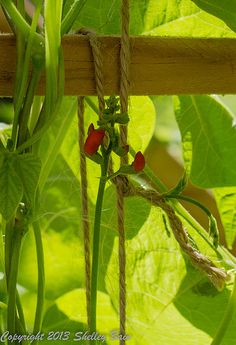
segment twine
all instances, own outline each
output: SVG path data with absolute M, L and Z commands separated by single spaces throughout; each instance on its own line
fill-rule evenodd
M 179 217 L 175 213 L 173 207 L 166 202 L 163 196 L 154 190 L 147 190 L 143 188 L 137 188 L 133 186 L 125 176 L 119 176 L 119 183 L 122 188 L 123 195 L 126 197 L 131 196 L 138 196 L 143 198 L 150 202 L 151 204 L 161 208 L 165 212 L 167 216 L 173 233 L 183 252 L 186 253 L 193 265 L 195 266 L 207 276 L 213 284 L 218 290 L 222 290 L 226 282 L 229 278 L 227 272 L 223 269 L 216 267 L 214 263 L 208 258 L 201 253 L 195 248 L 191 245 L 187 231 L 184 227 Z M 118 179 L 116 179 L 114 183 L 117 183 Z
M 103 62 L 101 50 L 101 42 L 100 42 L 98 37 L 95 32 L 89 29 L 85 28 L 81 28 L 78 32 L 79 33 L 88 36 L 91 48 L 92 48 L 92 53 L 94 61 L 95 77 L 95 82 L 99 108 L 99 119 L 102 119 L 105 107 L 104 92 L 104 85 L 103 66 Z
M 84 97 L 80 96 L 78 98 L 78 133 L 80 156 L 80 165 L 81 187 L 81 192 L 82 214 L 82 221 L 84 244 L 85 273 L 86 294 L 86 298 L 87 318 L 88 326 L 90 326 L 90 317 L 91 295 L 91 276 L 90 271 L 91 273 L 90 252 L 90 232 L 88 210 L 88 202 L 87 185 L 88 187 L 87 178 L 87 173 L 86 158 L 83 150 L 85 138 L 84 125 Z
M 117 218 L 119 238 L 119 301 L 120 323 L 120 333 L 122 336 L 120 340 L 120 345 L 125 345 L 126 323 L 126 263 L 125 240 L 124 213 L 124 200 L 122 180 L 117 179 L 117 211 Z M 121 113 L 128 113 L 128 104 L 129 80 L 130 56 L 129 26 L 129 0 L 123 0 L 121 8 L 121 38 L 120 61 L 120 73 L 121 77 L 120 82 L 120 97 Z M 127 126 L 120 125 L 120 136 L 121 146 L 125 146 L 127 143 Z M 121 164 L 128 164 L 128 155 L 121 157 Z
M 129 79 L 130 57 L 130 51 L 129 28 L 129 0 L 122 0 L 121 16 L 122 20 L 121 33 L 121 38 L 120 61 L 120 72 L 121 76 L 120 83 L 120 95 L 121 113 L 128 113 L 128 100 L 129 86 L 130 82 Z M 127 126 L 121 125 L 120 130 L 121 144 L 122 146 L 127 144 Z M 128 157 L 126 154 L 122 159 L 123 164 L 128 164 Z
M 99 119 L 102 120 L 105 107 L 104 92 L 103 62 L 101 50 L 101 43 L 95 32 L 89 29 L 85 28 L 81 28 L 77 33 L 82 34 L 88 36 L 91 48 L 94 61 L 94 69 L 96 90 L 98 99 L 99 111 Z M 79 114 L 81 114 L 81 118 L 79 120 L 79 129 L 80 137 L 83 137 L 80 142 L 81 162 L 81 180 L 82 204 L 83 208 L 83 202 L 87 205 L 87 184 L 86 161 L 85 156 L 83 152 L 84 138 L 84 107 L 83 98 L 79 97 Z M 86 287 L 87 309 L 87 314 L 89 329 L 91 329 L 90 324 L 91 295 L 91 280 L 90 273 L 91 269 L 90 260 L 90 248 L 89 231 L 84 230 L 84 244 L 86 267 Z M 84 219 L 86 220 L 88 213 L 86 213 L 86 206 L 83 210 Z M 85 220 L 85 226 L 88 226 L 88 224 Z

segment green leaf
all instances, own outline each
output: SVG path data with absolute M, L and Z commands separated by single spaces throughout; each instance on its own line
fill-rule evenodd
M 130 118 L 128 134 L 128 143 L 137 151 L 144 152 L 148 145 L 153 135 L 156 117 L 155 109 L 152 102 L 149 97 L 145 96 L 134 96 L 130 98 L 130 104 L 129 116 Z
M 127 300 L 127 332 L 131 337 L 130 344 L 140 345 L 144 344 L 154 344 L 163 345 L 170 344 L 183 345 L 183 329 L 184 331 L 184 345 L 190 345 L 197 344 L 201 345 L 210 343 L 222 319 L 230 293 L 230 287 L 219 293 L 214 287 L 199 271 L 190 264 L 188 259 L 181 252 L 173 234 L 169 237 L 165 230 L 162 218 L 162 210 L 152 207 L 148 217 L 139 232 L 131 239 L 126 242 L 127 263 L 126 268 Z M 117 257 L 118 243 L 116 239 L 106 278 L 106 286 L 115 307 L 118 311 L 118 298 L 119 294 L 118 279 L 118 261 Z M 234 325 L 236 314 L 222 343 L 226 345 L 236 341 L 236 331 Z M 208 246 L 200 242 L 198 237 L 188 225 L 189 230 L 204 254 L 213 255 Z M 130 212 L 126 204 L 126 213 Z M 142 200 L 143 206 L 147 203 Z M 132 200 L 134 208 L 135 200 Z
M 199 8 L 190 0 L 173 0 L 169 1 L 163 0 L 158 1 L 154 0 L 132 0 L 130 3 L 130 35 L 137 35 L 143 34 L 147 35 L 174 36 L 217 37 L 234 37 L 235 35 L 224 22 Z M 108 0 L 97 2 L 93 0 L 87 0 L 74 25 L 74 30 L 83 26 L 92 28 L 102 34 L 120 34 L 120 16 L 121 0 L 116 0 L 112 1 Z M 68 0 L 65 7 L 65 11 L 68 10 L 72 3 L 72 0 Z M 222 3 L 221 7 L 225 6 Z M 95 12 L 97 15 L 93 16 Z
M 224 1 L 220 0 L 191 0 L 198 6 L 205 11 L 210 13 L 215 16 L 221 19 L 234 31 L 236 31 L 236 14 L 235 10 L 236 6 L 236 0 L 228 0 Z
M 31 154 L 24 154 L 22 155 L 17 155 L 16 160 L 16 169 L 17 173 L 20 178 L 23 185 L 24 191 L 26 197 L 32 205 L 34 202 L 35 193 L 37 186 L 40 172 L 41 168 L 41 163 L 39 158 Z
M 233 124 L 233 118 L 227 109 L 218 101 L 214 98 L 209 96 L 179 96 L 176 101 L 176 117 L 182 136 L 185 140 L 186 147 L 186 140 L 191 137 L 192 147 L 192 160 L 191 173 L 190 177 L 193 183 L 200 187 L 207 188 L 230 186 L 235 186 L 236 182 L 236 172 L 235 168 L 236 164 L 236 128 Z
M 20 179 L 17 174 L 15 167 L 15 163 L 16 155 L 7 153 L 0 155 L 0 212 L 5 219 L 7 220 L 12 216 L 18 205 L 21 200 L 23 193 L 23 188 L 22 183 Z
M 214 190 L 215 195 L 218 208 L 224 228 L 225 231 L 224 231 L 227 243 L 229 249 L 232 249 L 233 244 L 235 240 L 236 234 L 236 187 L 232 188 L 232 187 L 228 188 L 219 188 Z
M 94 0 L 87 0 L 85 4 L 73 26 L 74 31 L 75 30 L 82 27 L 87 27 L 92 28 L 97 31 L 101 33 L 105 33 L 116 34 L 119 32 L 120 26 L 119 20 L 120 16 L 120 0 L 113 0 L 112 2 L 107 0 L 100 2 L 94 2 Z M 68 12 L 69 9 L 74 1 L 75 0 L 67 0 L 65 6 L 63 10 L 64 13 Z
M 173 1 L 174 5 L 174 10 L 167 10 L 171 8 L 169 2 L 161 1 L 159 5 L 165 10 L 159 14 L 159 20 L 156 20 L 156 25 L 154 24 L 153 27 L 147 26 L 147 30 L 143 33 L 146 35 L 159 36 L 172 36 L 179 37 L 177 36 L 198 37 L 235 37 L 235 33 L 229 29 L 227 25 L 221 20 L 217 18 L 202 10 L 196 6 L 189 0 L 183 0 L 179 2 L 177 1 Z M 153 9 L 152 13 L 154 23 L 155 22 L 155 13 Z M 164 14 L 166 10 L 167 15 Z

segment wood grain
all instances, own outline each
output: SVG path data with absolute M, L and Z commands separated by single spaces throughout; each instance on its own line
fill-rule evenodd
M 151 37 L 138 36 L 140 37 L 131 37 L 131 69 L 130 94 L 134 95 L 195 94 L 203 94 L 212 93 L 225 94 L 236 93 L 236 39 L 226 38 L 211 38 L 207 39 L 189 38 Z M 95 95 L 94 71 L 91 51 L 87 37 L 76 35 L 70 35 L 63 38 L 63 45 L 65 64 L 65 95 Z M 105 91 L 106 95 L 117 94 L 119 89 L 119 57 L 120 37 L 100 36 L 104 61 Z M 9 34 L 1 34 L 0 39 L 0 95 L 8 96 L 12 95 L 15 71 L 15 38 Z M 44 86 L 44 78 L 41 79 L 39 94 L 43 94 Z

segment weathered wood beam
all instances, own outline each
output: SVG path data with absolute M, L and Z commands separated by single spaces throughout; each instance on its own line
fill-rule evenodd
M 207 39 L 199 38 L 148 37 L 131 37 L 131 75 L 130 95 L 199 94 L 216 93 L 223 94 L 236 93 L 236 39 L 226 38 L 211 38 Z M 92 95 L 96 94 L 95 88 L 93 59 L 87 37 L 76 35 L 70 35 L 63 38 L 63 44 L 65 63 L 65 95 Z M 120 38 L 112 36 L 100 36 L 104 61 L 105 94 L 117 94 L 119 89 L 119 56 Z M 15 55 L 16 51 L 14 36 L 10 35 L 0 35 L 0 94 L 5 96 L 12 95 L 15 71 Z M 41 79 L 39 94 L 43 92 L 44 86 L 44 78 Z

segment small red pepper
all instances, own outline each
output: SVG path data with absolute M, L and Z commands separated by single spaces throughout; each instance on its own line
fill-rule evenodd
M 133 163 L 131 165 L 135 171 L 135 172 L 139 172 L 143 170 L 145 166 L 145 159 L 143 155 L 140 151 L 138 151 L 135 156 Z
M 105 135 L 105 130 L 101 129 L 94 129 L 94 127 L 92 123 L 89 127 L 88 132 L 88 136 L 85 142 L 84 146 L 84 150 L 85 154 L 90 155 L 92 155 L 96 153 L 99 147 L 102 143 L 103 139 Z

